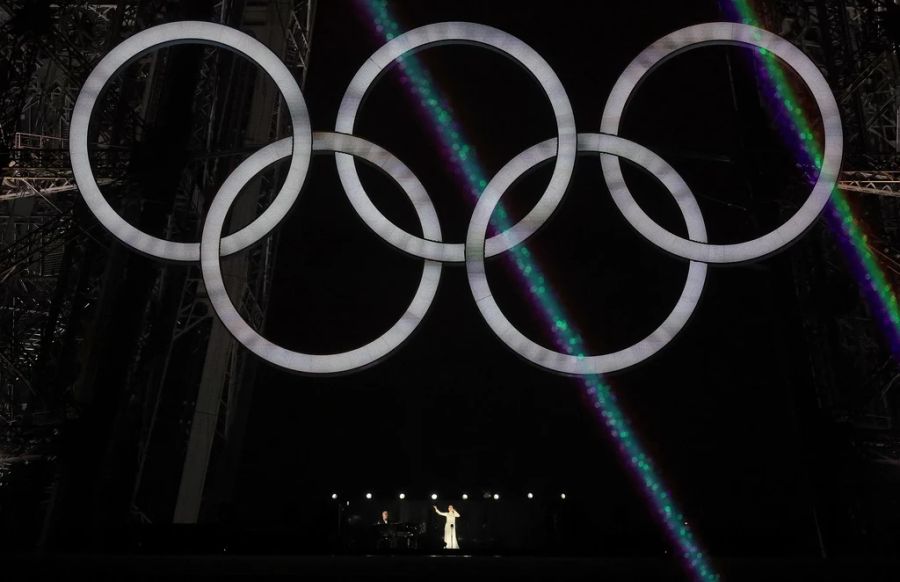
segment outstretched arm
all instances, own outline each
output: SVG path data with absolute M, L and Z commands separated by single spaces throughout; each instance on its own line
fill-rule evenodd
M 433 506 L 434 509 L 436 513 L 443 516 L 447 516 L 448 514 L 444 512 L 439 511 L 436 506 Z

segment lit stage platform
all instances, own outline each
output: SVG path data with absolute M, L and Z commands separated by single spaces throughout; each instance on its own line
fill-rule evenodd
M 6 556 L 3 560 L 3 572 L 10 575 L 10 580 L 58 580 L 64 577 L 91 580 L 138 580 L 143 581 L 232 580 L 277 581 L 288 580 L 426 580 L 431 581 L 477 579 L 482 580 L 622 581 L 645 580 L 678 581 L 687 580 L 684 570 L 675 560 L 660 558 L 620 558 L 485 556 L 435 554 L 414 556 L 239 556 L 217 555 L 189 556 L 120 556 L 50 555 Z M 896 580 L 900 567 L 900 561 L 861 557 L 849 559 L 712 559 L 723 581 L 836 581 L 859 582 Z

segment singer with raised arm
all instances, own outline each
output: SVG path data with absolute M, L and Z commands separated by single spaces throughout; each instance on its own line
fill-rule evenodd
M 459 549 L 456 532 L 455 523 L 457 518 L 461 517 L 459 513 L 455 510 L 453 506 L 449 504 L 447 512 L 441 512 L 435 505 L 433 507 L 436 513 L 446 518 L 444 530 L 444 545 L 445 549 Z

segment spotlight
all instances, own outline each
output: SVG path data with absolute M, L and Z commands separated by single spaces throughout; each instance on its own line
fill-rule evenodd
M 463 493 L 461 497 L 463 501 L 468 499 L 468 495 L 464 493 Z
M 495 500 L 499 500 L 500 497 L 499 494 L 495 493 L 493 496 L 494 501 Z
M 431 499 L 433 500 L 437 500 L 438 497 L 436 493 L 432 493 L 431 495 Z
M 530 492 L 526 494 L 528 499 L 533 499 L 533 493 Z
M 560 496 L 561 499 L 564 500 L 566 499 L 566 494 L 564 493 L 563 492 Z
M 332 500 L 336 500 L 338 497 L 337 493 L 332 493 L 331 498 Z
M 372 493 L 368 492 L 365 495 L 366 499 L 372 499 Z
M 405 499 L 406 496 L 404 492 L 403 494 L 402 491 L 399 495 L 399 499 L 401 500 Z

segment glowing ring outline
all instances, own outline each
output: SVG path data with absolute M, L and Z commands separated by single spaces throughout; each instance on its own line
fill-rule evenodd
M 293 131 L 293 148 L 290 165 L 281 188 L 265 211 L 247 226 L 223 239 L 222 252 L 226 255 L 242 250 L 266 236 L 290 210 L 298 196 L 308 170 L 312 146 L 312 131 L 305 101 L 293 75 L 279 58 L 259 41 L 235 29 L 219 24 L 197 21 L 180 21 L 151 27 L 135 34 L 116 46 L 95 66 L 82 87 L 72 113 L 69 137 L 69 149 L 73 175 L 83 198 L 94 215 L 111 234 L 135 250 L 162 259 L 176 261 L 198 261 L 200 257 L 200 243 L 182 243 L 166 240 L 147 234 L 128 223 L 110 206 L 95 180 L 88 155 L 88 133 L 91 115 L 102 91 L 116 72 L 139 56 L 153 49 L 180 44 L 202 44 L 222 47 L 240 54 L 259 66 L 272 78 L 286 103 Z
M 666 35 L 642 51 L 623 71 L 610 93 L 602 115 L 601 132 L 617 136 L 627 102 L 643 78 L 664 61 L 688 50 L 715 44 L 732 44 L 762 48 L 778 56 L 806 83 L 818 106 L 823 122 L 824 148 L 819 176 L 808 198 L 791 218 L 773 231 L 752 240 L 733 244 L 713 244 L 685 239 L 662 228 L 641 209 L 625 184 L 619 160 L 613 157 L 604 157 L 602 166 L 605 178 L 616 205 L 631 225 L 645 238 L 660 248 L 679 257 L 709 263 L 732 263 L 748 261 L 766 256 L 783 248 L 799 237 L 814 223 L 827 203 L 836 184 L 842 160 L 843 136 L 838 105 L 826 80 L 815 64 L 801 51 L 787 40 L 762 29 L 743 24 L 718 22 L 690 26 Z
M 389 330 L 365 345 L 346 352 L 331 354 L 307 354 L 286 349 L 264 338 L 241 317 L 227 293 L 221 271 L 219 245 L 225 220 L 232 204 L 244 185 L 266 167 L 287 156 L 291 149 L 291 138 L 286 138 L 269 145 L 255 153 L 240 164 L 227 178 L 215 196 L 203 225 L 200 246 L 201 271 L 211 305 L 221 321 L 238 342 L 261 358 L 279 367 L 296 372 L 312 374 L 336 374 L 360 369 L 382 359 L 403 343 L 419 325 L 432 303 L 439 283 L 442 263 L 426 260 L 418 288 L 407 310 Z M 413 203 L 425 235 L 440 241 L 441 235 L 436 213 L 422 186 L 405 165 L 377 145 L 357 137 L 337 133 L 315 132 L 313 136 L 313 149 L 317 151 L 342 151 L 362 158 L 377 166 L 398 182 Z
M 555 140 L 551 138 L 526 150 L 505 165 L 490 182 L 476 205 L 467 233 L 466 242 L 466 268 L 471 291 L 481 314 L 488 326 L 501 341 L 523 358 L 543 368 L 566 374 L 580 375 L 609 373 L 633 366 L 655 354 L 673 339 L 684 327 L 698 304 L 706 278 L 707 264 L 695 261 L 690 262 L 684 289 L 668 317 L 649 335 L 633 345 L 613 353 L 581 357 L 548 349 L 525 337 L 504 315 L 492 295 L 485 271 L 485 236 L 490 217 L 502 196 L 516 180 L 536 164 L 551 158 Z M 706 237 L 705 224 L 692 192 L 677 172 L 658 155 L 638 144 L 617 136 L 602 134 L 578 133 L 578 152 L 602 153 L 601 159 L 613 155 L 628 159 L 652 174 L 671 192 L 684 216 L 689 235 L 704 241 Z
M 576 134 L 574 113 L 562 83 L 548 63 L 531 47 L 513 35 L 489 26 L 464 22 L 443 22 L 422 26 L 397 36 L 378 49 L 357 72 L 346 89 L 339 108 L 335 129 L 339 133 L 352 134 L 359 109 L 366 94 L 380 74 L 391 63 L 408 52 L 423 49 L 435 43 L 447 44 L 456 43 L 474 44 L 496 50 L 520 64 L 538 81 L 553 110 L 557 125 L 558 151 L 554 170 L 547 188 L 531 211 L 511 228 L 488 239 L 487 257 L 502 253 L 525 240 L 544 224 L 561 201 L 569 184 L 574 167 L 576 154 Z M 465 253 L 463 243 L 446 243 L 420 238 L 394 225 L 372 203 L 361 183 L 352 158 L 338 154 L 337 159 L 339 177 L 346 193 L 363 221 L 386 241 L 401 250 L 420 258 L 450 262 L 463 262 Z

